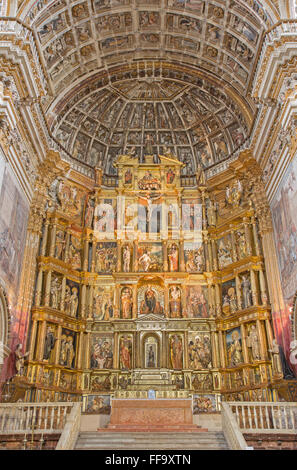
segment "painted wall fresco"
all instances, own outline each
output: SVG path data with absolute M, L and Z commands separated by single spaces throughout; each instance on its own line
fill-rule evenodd
M 282 181 L 278 192 L 271 204 L 271 208 L 274 227 L 274 234 L 279 267 L 280 271 L 283 293 L 286 304 L 285 310 L 281 312 L 273 312 L 274 327 L 280 346 L 281 344 L 288 361 L 290 357 L 291 329 L 290 309 L 292 305 L 293 298 L 297 290 L 297 155 L 296 155 Z M 291 364 L 291 367 L 297 375 L 297 366 Z
M 12 172 L 0 154 L 0 279 L 7 295 L 11 309 L 12 321 L 11 325 L 12 329 L 12 341 L 16 342 L 23 341 L 25 332 L 25 319 L 21 319 L 21 312 L 16 312 L 16 305 L 20 279 L 24 249 L 28 217 L 29 205 L 22 192 Z

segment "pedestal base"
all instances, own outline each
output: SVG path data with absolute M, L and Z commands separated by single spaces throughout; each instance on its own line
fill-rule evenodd
M 193 424 L 192 405 L 191 399 L 174 399 L 170 400 L 164 399 L 154 400 L 138 399 L 113 399 L 110 423 L 104 431 L 125 432 L 206 432 L 207 430 Z M 100 428 L 101 433 L 104 430 Z

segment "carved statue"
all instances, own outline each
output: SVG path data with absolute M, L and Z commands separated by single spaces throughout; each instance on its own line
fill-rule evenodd
M 61 296 L 61 285 L 58 278 L 56 277 L 52 280 L 51 285 L 51 290 L 50 288 L 51 296 L 51 304 L 52 308 L 56 309 L 60 308 L 59 307 Z
M 78 289 L 75 287 L 73 287 L 70 299 L 70 314 L 72 317 L 76 317 L 78 304 Z
M 252 304 L 251 288 L 251 284 L 249 279 L 247 275 L 243 275 L 242 278 L 241 287 L 242 285 L 243 301 L 243 308 L 249 308 Z
M 59 230 L 56 235 L 55 258 L 62 259 L 65 248 L 66 243 L 65 240 L 65 235 L 63 231 Z
M 251 347 L 252 356 L 253 360 L 260 360 L 261 358 L 260 341 L 257 330 L 256 325 L 251 325 L 250 332 L 248 336 L 247 337 L 247 345 L 250 349 Z
M 240 202 L 243 191 L 243 189 L 240 181 L 238 179 L 231 187 L 231 189 L 228 185 L 226 188 L 226 202 L 236 208 L 239 207 Z
M 129 245 L 127 245 L 124 247 L 123 254 L 123 269 L 125 273 L 130 272 L 130 265 L 131 257 L 131 253 Z
M 68 315 L 70 315 L 71 305 L 71 288 L 67 285 L 66 284 L 65 291 L 64 303 L 65 309 L 65 313 Z
M 237 332 L 236 330 L 232 332 L 232 342 L 230 346 L 229 355 L 230 366 L 235 366 L 243 362 L 243 360 L 242 349 L 238 331 Z
M 179 253 L 178 248 L 176 244 L 172 244 L 169 248 L 168 256 L 169 264 L 169 271 L 172 272 L 178 271 L 178 259 Z
M 209 226 L 215 226 L 216 224 L 216 207 L 215 203 L 211 200 L 210 199 L 209 204 L 207 210 L 207 214 L 208 222 Z
M 131 318 L 132 314 L 133 303 L 132 298 L 132 292 L 130 288 L 129 287 L 125 287 L 122 291 L 121 298 L 121 307 L 122 317 L 126 319 L 127 319 Z
M 56 340 L 54 333 L 51 327 L 49 326 L 48 325 L 46 336 L 45 338 L 44 351 L 43 359 L 48 361 L 50 358 L 51 353 L 54 348 Z
M 21 343 L 17 345 L 15 352 L 15 363 L 16 375 L 21 376 L 24 374 L 24 363 L 25 359 L 29 354 L 29 352 L 25 353 L 27 354 L 22 354 L 21 349 L 22 351 L 22 345 Z

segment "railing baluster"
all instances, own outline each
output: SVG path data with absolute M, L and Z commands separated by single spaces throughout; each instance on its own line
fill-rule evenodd
M 44 426 L 44 429 L 48 429 L 48 413 L 49 409 L 47 405 L 45 408 Z
M 50 430 L 53 430 L 54 417 L 55 409 L 54 407 L 51 407 L 51 415 L 50 426 Z
M 273 429 L 277 429 L 275 416 L 275 412 L 274 408 L 277 408 L 277 406 L 272 406 L 270 407 L 271 411 L 273 425 Z
M 253 428 L 252 427 L 252 421 L 251 414 L 250 405 L 247 405 L 248 417 L 249 429 Z
M 265 406 L 266 418 L 266 429 L 269 429 L 270 427 L 270 421 L 268 409 L 268 406 Z
M 261 429 L 265 428 L 264 427 L 263 422 L 263 415 L 264 409 L 263 405 L 260 405 L 259 411 L 260 415 L 260 421 Z
M 59 429 L 60 425 L 61 413 L 61 407 L 58 407 L 57 414 L 57 415 L 56 429 Z

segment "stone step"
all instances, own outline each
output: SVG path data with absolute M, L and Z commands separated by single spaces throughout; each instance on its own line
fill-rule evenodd
M 79 436 L 76 446 L 77 450 L 157 450 L 221 450 L 228 449 L 223 433 L 218 432 L 190 433 L 155 433 L 151 432 L 139 433 L 123 433 L 109 432 L 103 433 L 97 432 L 82 432 Z

